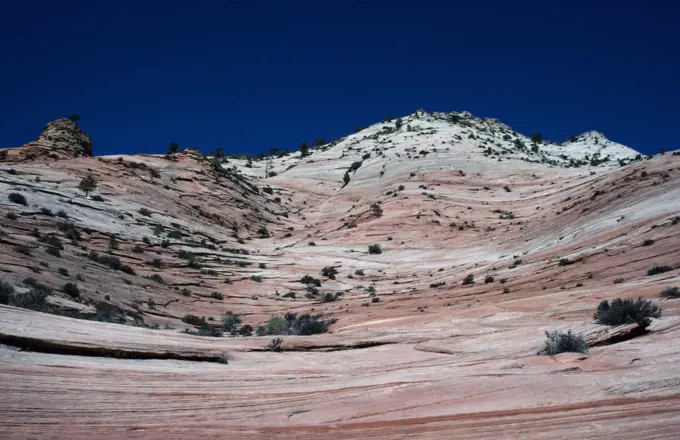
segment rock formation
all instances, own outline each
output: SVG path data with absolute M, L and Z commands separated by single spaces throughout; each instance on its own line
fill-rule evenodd
M 305 158 L 294 152 L 263 160 L 226 156 L 220 162 L 190 151 L 167 161 L 162 155 L 83 157 L 90 142 L 72 135 L 57 154 L 80 159 L 0 164 L 0 265 L 0 301 L 0 343 L 0 385 L 4 391 L 0 415 L 4 438 L 180 438 L 189 432 L 202 438 L 390 438 L 449 439 L 486 438 L 674 438 L 680 427 L 680 312 L 671 289 L 680 286 L 680 156 L 671 153 L 648 158 L 593 131 L 559 143 L 535 142 L 496 120 L 477 118 L 469 113 L 419 113 L 380 123 L 312 150 Z M 592 320 L 600 301 L 619 297 L 652 299 L 664 312 L 646 325 L 604 326 Z M 544 354 L 546 331 L 571 330 L 591 346 L 587 353 Z M 320 313 L 330 331 L 309 335 L 310 321 L 294 319 Z M 99 181 L 89 199 L 77 189 L 80 178 L 92 173 Z M 268 166 L 276 177 L 264 177 Z

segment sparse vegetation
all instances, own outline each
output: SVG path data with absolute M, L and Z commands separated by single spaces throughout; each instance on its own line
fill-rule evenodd
M 650 246 L 654 244 L 655 242 L 656 241 L 652 239 L 648 239 L 643 241 L 642 246 Z
M 475 283 L 474 276 L 473 274 L 468 274 L 464 279 L 462 283 L 464 285 L 470 285 Z
M 371 254 L 380 254 L 382 253 L 382 249 L 379 244 L 373 244 L 368 246 L 368 253 Z
M 143 207 L 138 210 L 138 213 L 144 216 L 151 217 L 153 212 L 148 209 Z
M 328 327 L 337 321 L 333 319 L 329 320 L 323 320 L 319 318 L 323 315 L 316 315 L 304 314 L 299 316 L 295 313 L 289 312 L 282 316 L 272 316 L 265 327 L 258 328 L 258 336 L 271 335 L 310 335 L 324 333 L 328 331 Z
M 545 332 L 546 337 L 545 350 L 548 355 L 555 355 L 561 353 L 567 352 L 588 353 L 588 343 L 579 335 L 574 333 L 570 330 L 566 333 L 555 330 L 551 332 Z
M 73 298 L 78 298 L 80 295 L 80 291 L 78 287 L 75 283 L 66 283 L 63 287 L 63 292 Z
M 597 323 L 605 325 L 614 326 L 636 323 L 645 329 L 651 322 L 651 318 L 657 318 L 661 317 L 662 309 L 651 301 L 640 297 L 637 299 L 626 299 L 616 298 L 610 303 L 606 300 L 601 301 L 593 317 Z
M 486 284 L 495 282 L 494 281 L 494 277 L 490 275 L 486 276 L 484 281 Z
M 22 205 L 27 206 L 27 201 L 24 195 L 20 193 L 15 192 L 8 194 L 8 198 L 11 202 Z
M 667 287 L 661 291 L 660 296 L 663 298 L 669 299 L 680 298 L 680 288 L 676 287 Z
M 324 267 L 321 272 L 322 275 L 330 279 L 336 279 L 336 275 L 339 273 L 335 267 L 330 266 L 328 267 Z
M 566 266 L 572 264 L 572 262 L 567 258 L 562 258 L 561 260 L 560 258 L 558 265 L 561 266 Z
M 655 266 L 651 268 L 647 271 L 647 276 L 651 276 L 671 271 L 673 270 L 673 267 L 665 265 L 661 265 L 659 266 Z

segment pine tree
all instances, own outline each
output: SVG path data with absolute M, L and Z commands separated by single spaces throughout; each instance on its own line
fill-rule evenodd
M 177 142 L 173 141 L 169 144 L 168 154 L 175 154 L 177 153 L 179 148 L 179 144 Z
M 88 196 L 90 192 L 96 189 L 97 185 L 97 181 L 94 175 L 90 174 L 83 178 L 81 180 L 78 186 L 79 189 L 84 192 L 86 197 Z
M 305 157 L 305 156 L 309 155 L 309 147 L 307 143 L 303 141 L 300 146 L 301 157 Z

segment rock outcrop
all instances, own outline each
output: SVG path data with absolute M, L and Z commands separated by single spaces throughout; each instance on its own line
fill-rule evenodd
M 10 149 L 5 149 L 3 154 L 5 162 L 15 162 L 40 158 L 63 159 L 70 159 L 80 157 L 88 157 L 92 156 L 92 141 L 88 134 L 79 128 L 75 122 L 66 118 L 62 118 L 50 122 L 46 124 L 41 134 L 37 139 L 18 148 Z
M 0 306 L 0 421 L 4 438 L 185 438 L 188 432 L 202 438 L 394 438 L 445 439 L 492 438 L 675 438 L 680 427 L 680 301 L 658 297 L 662 289 L 680 285 L 680 155 L 645 157 L 594 132 L 562 143 L 535 142 L 496 121 L 463 114 L 419 114 L 381 123 L 312 150 L 306 158 L 294 153 L 266 160 L 225 157 L 221 165 L 189 150 L 167 159 L 160 155 L 118 156 L 0 164 L 0 194 L 20 194 L 0 199 L 0 291 L 14 289 L 12 295 L 42 294 L 40 307 Z M 662 305 L 663 315 L 642 332 L 634 325 L 607 327 L 593 323 L 593 313 L 602 300 L 640 296 Z M 335 320 L 327 334 L 275 336 L 232 336 L 225 324 L 258 327 L 289 312 Z M 581 335 L 591 347 L 587 354 L 542 355 L 546 331 L 569 329 Z M 89 198 L 78 190 L 79 179 L 92 172 L 99 182 Z M 382 253 L 367 250 L 378 244 Z

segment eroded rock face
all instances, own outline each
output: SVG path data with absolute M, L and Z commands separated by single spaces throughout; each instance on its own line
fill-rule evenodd
M 65 118 L 61 118 L 50 122 L 46 124 L 40 136 L 35 140 L 15 149 L 7 149 L 5 153 L 0 155 L 0 160 L 4 156 L 4 161 L 8 162 L 12 162 L 35 159 L 41 157 L 47 157 L 55 159 L 63 159 L 92 156 L 92 141 L 89 135 L 78 127 L 76 123 L 69 119 Z
M 65 316 L 0 305 L 0 350 L 0 388 L 6 391 L 0 417 L 4 438 L 178 438 L 190 431 L 206 438 L 225 438 L 232 432 L 240 438 L 414 438 L 425 439 L 593 437 L 618 440 L 633 432 L 647 438 L 673 438 L 680 426 L 680 346 L 680 301 L 658 299 L 662 288 L 680 285 L 677 256 L 680 252 L 680 156 L 670 154 L 635 161 L 636 152 L 592 132 L 560 144 L 536 144 L 496 122 L 461 113 L 454 123 L 449 115 L 417 113 L 397 122 L 382 123 L 311 151 L 302 159 L 297 152 L 266 161 L 227 157 L 221 169 L 196 151 L 183 151 L 169 160 L 154 155 L 120 156 L 0 165 L 0 194 L 19 192 L 27 204 L 0 198 L 0 278 L 22 294 L 30 290 L 29 277 L 51 288 L 46 301 L 72 313 Z M 241 315 L 244 325 L 261 326 L 273 315 L 317 313 L 336 321 L 327 334 L 283 337 L 281 353 L 268 350 L 272 337 L 196 337 L 182 332 L 199 328 L 183 319 L 190 313 L 217 327 L 228 310 Z M 665 313 L 644 335 L 629 339 L 631 327 L 605 328 L 594 323 L 591 315 L 602 299 L 639 296 L 659 302 Z M 581 334 L 592 345 L 589 354 L 540 355 L 546 331 L 569 329 Z M 80 178 L 93 173 L 100 184 L 89 198 L 77 189 Z M 73 319 L 74 312 L 85 313 L 106 304 L 100 320 Z M 90 257 L 92 251 L 120 261 L 129 272 Z M 307 274 L 321 281 L 316 294 L 299 281 Z M 647 275 L 652 266 L 670 266 L 662 275 Z M 80 293 L 75 297 L 65 283 L 76 283 Z M 267 168 L 278 175 L 263 179 Z M 381 254 L 367 252 L 376 243 Z

